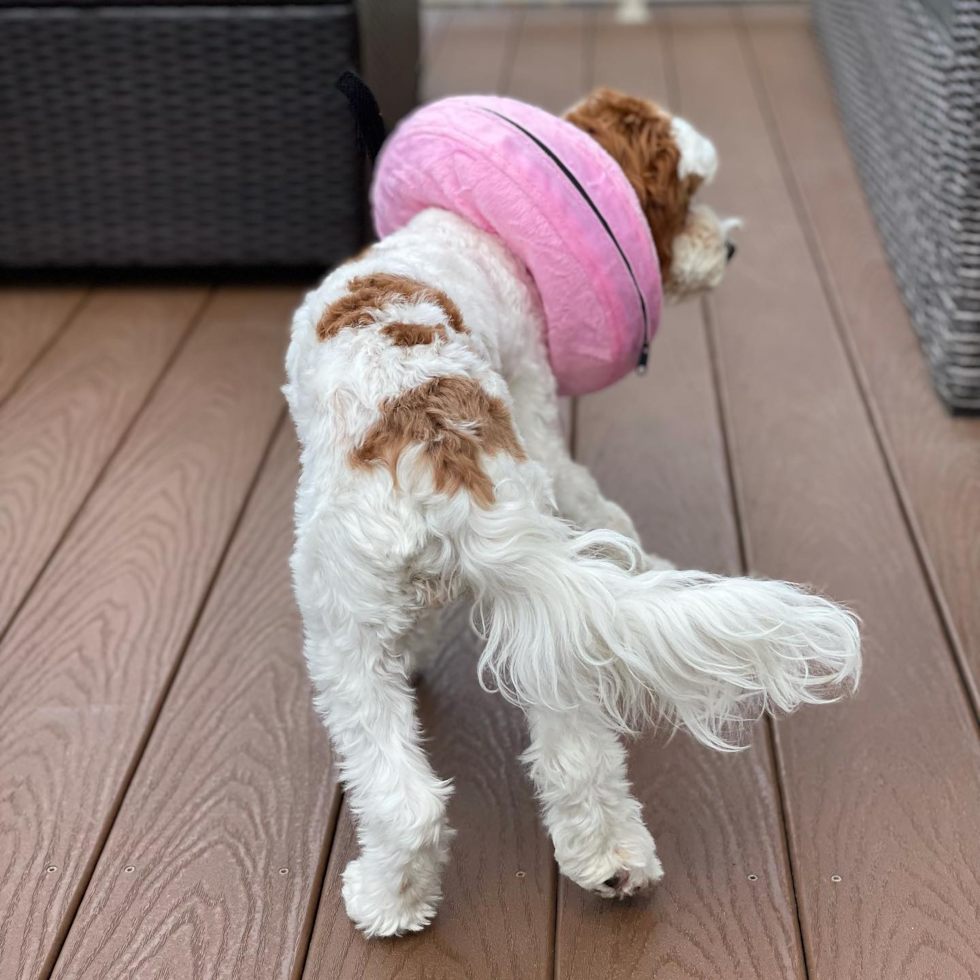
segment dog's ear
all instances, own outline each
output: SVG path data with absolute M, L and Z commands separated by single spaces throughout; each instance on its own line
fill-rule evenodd
M 671 121 L 671 131 L 679 150 L 678 175 L 681 179 L 694 176 L 707 184 L 714 180 L 718 165 L 717 151 L 711 140 L 701 134 L 686 120 L 678 116 L 674 116 Z
M 654 102 L 637 98 L 609 88 L 599 88 L 565 112 L 564 118 L 589 134 L 619 161 L 624 152 L 634 152 L 649 160 L 662 154 L 675 155 L 678 149 L 670 130 L 671 115 Z
M 673 256 L 673 242 L 685 225 L 691 196 L 709 173 L 713 175 L 714 148 L 686 123 L 675 129 L 675 117 L 654 102 L 633 97 L 611 89 L 598 89 L 568 111 L 564 118 L 591 136 L 616 160 L 635 191 L 646 216 L 655 242 L 663 275 L 668 275 Z M 708 143 L 709 154 L 702 143 Z

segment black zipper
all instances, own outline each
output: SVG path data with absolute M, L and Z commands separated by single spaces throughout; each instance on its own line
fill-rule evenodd
M 631 265 L 624 251 L 606 220 L 599 209 L 576 177 L 553 151 L 536 136 L 518 123 L 495 110 L 485 107 L 480 107 L 484 111 L 492 114 L 513 126 L 533 141 L 558 167 L 584 199 L 596 216 L 620 255 L 633 283 L 642 312 L 644 324 L 643 342 L 636 371 L 641 374 L 646 373 L 650 345 L 648 312 L 645 300 Z

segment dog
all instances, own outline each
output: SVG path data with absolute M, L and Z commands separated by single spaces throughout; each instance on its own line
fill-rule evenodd
M 315 702 L 330 734 L 362 850 L 343 872 L 343 896 L 351 921 L 368 936 L 392 936 L 423 929 L 441 901 L 440 878 L 453 834 L 445 817 L 452 786 L 433 771 L 424 751 L 411 682 L 433 640 L 435 611 L 463 596 L 473 599 L 475 623 L 486 642 L 478 665 L 483 682 L 525 710 L 531 732 L 527 763 L 561 872 L 579 886 L 610 899 L 629 896 L 660 880 L 664 871 L 629 784 L 622 735 L 652 724 L 683 729 L 713 749 L 733 749 L 742 720 L 834 699 L 858 681 L 860 644 L 856 618 L 843 607 L 788 583 L 676 570 L 668 561 L 643 551 L 631 517 L 601 493 L 591 473 L 571 459 L 561 432 L 556 384 L 545 347 L 542 305 L 527 271 L 500 239 L 446 210 L 430 209 L 327 276 L 295 313 L 284 389 L 302 447 L 293 572 Z M 565 119 L 599 142 L 631 183 L 652 234 L 668 299 L 696 295 L 719 285 L 733 253 L 730 226 L 694 198 L 718 167 L 715 149 L 691 124 L 651 102 L 601 89 L 568 111 Z

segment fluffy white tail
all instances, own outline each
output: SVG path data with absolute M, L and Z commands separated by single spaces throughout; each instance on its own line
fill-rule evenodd
M 802 704 L 835 701 L 843 688 L 856 686 L 860 668 L 860 643 L 856 617 L 841 606 L 788 583 L 678 571 L 635 573 L 638 551 L 632 541 L 612 531 L 580 532 L 556 518 L 520 505 L 505 505 L 477 514 L 460 546 L 460 570 L 477 595 L 476 622 L 487 643 L 480 662 L 481 677 L 513 701 L 563 708 L 598 700 L 610 721 L 622 731 L 659 721 L 688 729 L 699 741 L 718 749 L 734 749 L 739 725 L 769 709 L 789 712 Z

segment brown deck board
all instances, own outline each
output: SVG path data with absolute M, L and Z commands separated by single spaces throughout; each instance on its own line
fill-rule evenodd
M 103 290 L 92 295 L 73 323 L 0 410 L 0 553 L 5 556 L 0 572 L 0 636 L 169 360 L 204 300 L 205 290 Z
M 70 921 L 245 497 L 282 407 L 279 384 L 288 315 L 296 300 L 295 289 L 270 291 L 234 290 L 219 292 L 47 569 L 6 636 L 0 655 L 0 975 L 5 980 L 45 977 Z
M 411 978 L 506 977 L 520 980 L 551 978 L 554 925 L 555 872 L 550 845 L 539 823 L 531 787 L 517 758 L 527 743 L 522 712 L 481 690 L 476 677 L 477 644 L 463 608 L 447 619 L 437 660 L 427 668 L 418 692 L 419 712 L 434 767 L 441 776 L 453 778 L 456 787 L 448 815 L 458 833 L 443 880 L 444 900 L 433 925 L 421 934 L 396 940 L 365 941 L 347 919 L 340 893 L 340 873 L 358 851 L 348 810 L 342 810 L 304 976 L 321 980 L 386 980 L 390 977 Z M 489 92 L 504 84 L 505 64 L 518 13 L 456 11 L 426 87 L 443 95 L 480 89 L 464 82 L 472 76 Z M 475 62 L 475 74 L 467 73 L 470 58 Z
M 57 288 L 45 286 L 32 288 L 7 288 L 0 291 L 0 403 L 6 398 L 24 375 L 49 346 L 83 301 L 86 291 L 78 288 Z
M 583 980 L 601 976 L 671 980 L 747 976 L 762 980 L 802 977 L 802 957 L 783 829 L 766 725 L 755 729 L 752 749 L 739 755 L 718 755 L 680 734 L 667 746 L 648 738 L 631 746 L 630 774 L 665 867 L 666 879 L 651 895 L 619 904 L 600 900 L 561 880 L 555 978 Z M 683 565 L 732 574 L 740 570 L 739 546 L 701 306 L 697 301 L 666 308 L 646 377 L 630 377 L 613 388 L 578 400 L 578 458 L 597 474 L 604 490 L 630 510 L 648 548 Z M 672 104 L 666 74 L 670 55 L 655 24 L 623 28 L 604 15 L 599 22 L 596 40 L 596 82 Z
M 520 25 L 520 14 L 516 12 L 474 10 L 470 11 L 456 11 L 439 41 L 435 56 L 425 67 L 422 90 L 424 100 L 432 100 L 458 94 L 499 92 L 505 80 L 508 63 L 508 50 Z
M 55 971 L 56 980 L 159 977 L 290 980 L 304 959 L 339 797 L 322 728 L 313 710 L 302 651 L 302 633 L 288 570 L 298 450 L 291 423 L 284 420 L 181 666 L 108 839 Z
M 592 59 L 589 53 L 594 13 L 580 9 L 566 8 L 548 10 L 530 9 L 525 12 L 513 56 L 513 62 L 502 93 L 541 107 L 559 115 L 581 98 L 592 87 Z
M 670 16 L 684 111 L 716 139 L 723 162 L 716 189 L 719 202 L 747 218 L 738 268 L 712 303 L 724 406 L 743 532 L 751 569 L 764 574 L 809 581 L 854 605 L 865 619 L 866 669 L 859 696 L 842 704 L 807 710 L 776 724 L 778 757 L 789 825 L 794 874 L 810 980 L 876 980 L 929 977 L 974 978 L 980 976 L 977 936 L 980 787 L 975 779 L 980 757 L 976 727 L 890 483 L 888 474 L 777 161 L 737 36 L 727 13 L 704 12 Z
M 420 35 L 421 51 L 420 61 L 426 77 L 430 74 L 429 67 L 436 62 L 440 52 L 441 44 L 447 35 L 453 16 L 453 9 L 432 9 L 422 18 Z M 423 91 L 423 98 L 427 97 Z
M 752 11 L 747 21 L 751 43 L 798 198 L 813 233 L 813 242 L 845 339 L 857 363 L 858 371 L 930 574 L 936 586 L 971 689 L 975 707 L 980 712 L 980 514 L 980 418 L 950 417 L 933 390 L 926 362 L 910 324 L 851 161 L 815 42 L 802 11 Z

